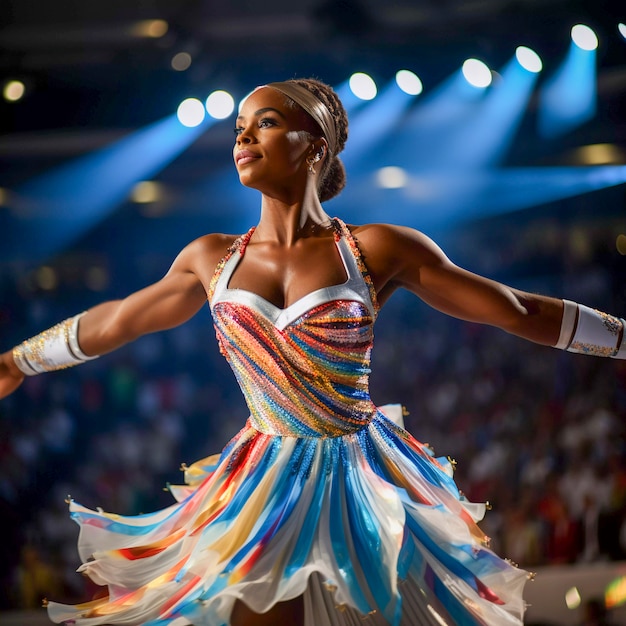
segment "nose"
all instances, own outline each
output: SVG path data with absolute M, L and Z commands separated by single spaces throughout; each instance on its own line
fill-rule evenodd
M 252 142 L 253 138 L 251 134 L 250 126 L 246 126 L 248 127 L 243 127 L 237 136 L 237 140 L 236 141 L 237 145 L 248 144 Z

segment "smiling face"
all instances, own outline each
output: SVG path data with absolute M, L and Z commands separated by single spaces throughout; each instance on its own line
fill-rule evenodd
M 250 94 L 243 103 L 236 124 L 236 139 L 233 154 L 240 180 L 242 184 L 268 194 L 279 195 L 306 185 L 308 173 L 306 158 L 315 152 L 314 141 L 319 135 L 315 122 L 299 106 L 290 104 L 285 95 L 273 88 L 261 87 Z

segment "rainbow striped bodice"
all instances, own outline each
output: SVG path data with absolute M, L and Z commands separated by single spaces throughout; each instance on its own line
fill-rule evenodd
M 262 433 L 300 437 L 336 437 L 358 430 L 369 423 L 376 411 L 369 395 L 370 358 L 373 340 L 373 325 L 377 312 L 376 295 L 356 244 L 348 228 L 340 220 L 334 219 L 335 242 L 347 275 L 347 280 L 342 284 L 316 290 L 282 310 L 254 293 L 245 290 L 228 288 L 229 279 L 243 255 L 249 235 L 238 238 L 217 267 L 209 295 L 216 334 L 222 351 L 232 368 L 249 407 L 251 425 Z

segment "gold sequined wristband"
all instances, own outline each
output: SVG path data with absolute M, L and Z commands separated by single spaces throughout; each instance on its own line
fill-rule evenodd
M 25 341 L 13 349 L 13 358 L 16 365 L 24 374 L 30 376 L 45 372 L 68 368 L 98 357 L 96 356 L 88 356 L 80 349 L 77 336 L 79 319 L 85 314 L 81 313 L 60 323 Z

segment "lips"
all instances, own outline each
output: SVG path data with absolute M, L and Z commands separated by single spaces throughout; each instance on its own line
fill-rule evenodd
M 235 157 L 235 161 L 237 165 L 242 165 L 253 161 L 260 158 L 261 156 L 249 150 L 245 149 L 236 153 Z

